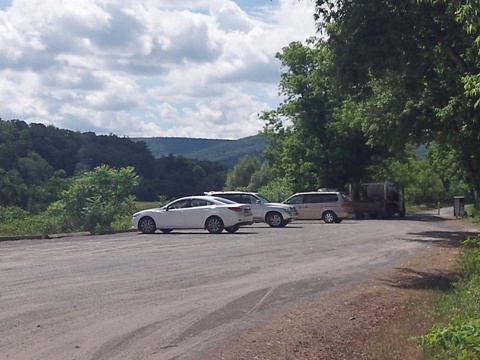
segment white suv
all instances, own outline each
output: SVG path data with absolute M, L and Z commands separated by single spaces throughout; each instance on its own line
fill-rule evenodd
M 208 195 L 225 198 L 238 203 L 245 204 L 249 204 L 251 208 L 254 222 L 265 222 L 271 227 L 284 227 L 299 215 L 294 206 L 278 203 L 273 203 L 259 193 L 252 192 L 232 191 L 209 191 L 204 194 Z

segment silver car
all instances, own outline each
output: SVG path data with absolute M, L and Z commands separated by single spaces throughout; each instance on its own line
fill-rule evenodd
M 298 219 L 309 220 L 322 220 L 326 223 L 339 223 L 346 218 L 354 218 L 354 213 L 351 199 L 344 193 L 337 191 L 329 191 L 319 190 L 319 191 L 296 193 L 284 201 L 284 203 L 294 206 L 298 212 Z
M 253 192 L 233 191 L 212 191 L 210 192 L 206 192 L 205 195 L 220 197 L 236 202 L 236 203 L 247 204 L 251 207 L 253 218 L 255 222 L 265 222 L 271 227 L 284 227 L 293 220 L 296 219 L 298 214 L 295 207 L 280 203 L 273 203 L 265 197 L 258 193 Z

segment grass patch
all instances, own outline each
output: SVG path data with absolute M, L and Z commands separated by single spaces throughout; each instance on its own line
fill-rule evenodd
M 159 203 L 157 202 L 136 202 L 136 207 L 137 211 L 154 208 L 160 207 Z
M 465 248 L 457 264 L 458 274 L 458 280 L 453 284 L 452 288 L 441 297 L 436 307 L 437 315 L 444 320 L 435 325 L 426 334 L 416 338 L 417 342 L 428 355 L 428 359 L 454 359 L 463 360 L 480 358 L 480 258 L 480 235 L 468 238 L 464 242 Z

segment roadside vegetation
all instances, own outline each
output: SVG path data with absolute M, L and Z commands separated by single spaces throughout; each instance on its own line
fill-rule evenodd
M 428 359 L 448 359 L 467 360 L 480 358 L 480 240 L 480 233 L 476 236 L 467 238 L 463 243 L 464 248 L 456 264 L 457 270 L 457 278 L 448 291 L 441 296 L 434 310 L 437 318 L 442 319 L 439 323 L 433 326 L 427 334 L 414 339 L 423 349 Z M 480 223 L 480 215 L 479 211 L 473 211 L 474 222 Z

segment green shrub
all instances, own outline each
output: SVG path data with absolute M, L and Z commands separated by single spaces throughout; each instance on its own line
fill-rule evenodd
M 445 325 L 436 325 L 425 335 L 418 337 L 417 341 L 428 354 L 434 359 L 454 359 L 463 360 L 480 358 L 480 310 L 479 306 L 480 302 L 480 234 L 475 237 L 469 237 L 464 241 L 465 249 L 458 262 L 458 279 L 447 294 L 443 297 L 438 306 L 441 314 L 447 314 L 449 323 Z
M 75 179 L 68 190 L 63 193 L 60 200 L 50 205 L 48 211 L 58 222 L 58 227 L 63 231 L 88 231 L 92 233 L 98 233 L 113 229 L 113 223 L 124 216 L 131 215 L 135 210 L 135 203 L 132 191 L 138 183 L 138 177 L 131 168 L 114 169 L 104 165 L 96 168 L 92 171 L 87 172 Z
M 44 236 L 56 232 L 54 219 L 47 213 L 35 214 L 33 215 L 26 211 L 17 207 L 0 207 L 0 236 L 18 236 L 37 235 Z
M 480 356 L 480 321 L 475 319 L 469 319 L 465 321 L 455 321 L 444 327 L 440 326 L 436 326 L 431 329 L 428 334 L 419 338 L 419 344 L 425 349 L 430 351 L 434 359 L 452 359 L 465 360 L 478 359 Z

